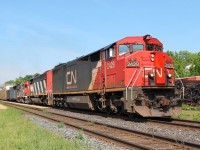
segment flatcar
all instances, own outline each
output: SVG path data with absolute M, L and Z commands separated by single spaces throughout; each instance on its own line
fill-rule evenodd
M 126 114 L 131 116 L 134 114 L 138 114 L 145 117 L 151 117 L 170 116 L 179 114 L 181 111 L 181 99 L 176 97 L 175 81 L 174 76 L 174 63 L 171 57 L 163 52 L 163 44 L 158 39 L 154 38 L 149 35 L 139 36 L 127 37 L 113 43 L 94 52 L 71 61 L 56 66 L 52 69 L 37 77 L 29 81 L 26 85 L 23 83 L 24 86 L 19 86 L 25 94 L 24 95 L 25 102 L 31 103 L 36 101 L 40 103 L 67 108 L 74 108 L 91 110 L 96 111 L 102 111 L 107 113 Z

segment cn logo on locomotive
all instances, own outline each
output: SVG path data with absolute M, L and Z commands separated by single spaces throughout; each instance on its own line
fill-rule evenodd
M 144 68 L 146 72 L 147 71 L 152 71 L 154 74 L 155 76 L 156 74 L 161 78 L 163 76 L 162 72 L 162 68 L 158 68 L 160 69 L 156 68 L 158 69 L 152 68 L 148 67 L 150 68 Z M 148 78 L 148 75 L 144 76 L 147 78 Z M 160 70 L 160 71 L 159 72 L 159 70 Z
M 68 85 L 76 84 L 77 81 L 76 70 L 72 71 L 68 71 L 66 74 L 66 78 L 67 84 Z

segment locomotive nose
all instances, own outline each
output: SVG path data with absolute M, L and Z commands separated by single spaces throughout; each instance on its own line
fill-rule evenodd
M 164 57 L 162 53 L 158 52 L 156 52 L 155 55 L 155 67 L 156 65 L 155 73 L 155 77 L 156 81 L 155 81 L 157 85 L 164 85 L 166 81 L 164 80 L 166 79 L 164 69 L 165 65 L 163 59 L 164 61 Z

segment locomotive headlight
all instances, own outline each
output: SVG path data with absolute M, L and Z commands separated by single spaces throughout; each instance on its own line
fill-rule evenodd
M 151 60 L 153 63 L 155 55 L 153 54 L 151 54 Z
M 152 78 L 154 77 L 154 74 L 153 73 L 149 73 L 149 77 Z
M 172 76 L 172 74 L 168 73 L 167 76 L 169 78 L 173 77 Z

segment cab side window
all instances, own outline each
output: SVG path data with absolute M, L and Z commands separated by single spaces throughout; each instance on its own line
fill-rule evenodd
M 115 56 L 115 51 L 114 47 L 111 47 L 109 48 L 104 51 L 105 57 L 105 59 L 108 59 L 116 57 Z
M 121 44 L 123 45 L 119 45 L 118 51 L 120 56 L 130 51 L 130 47 L 129 44 Z

